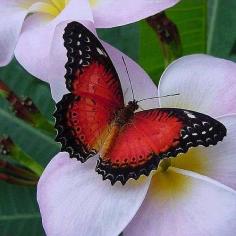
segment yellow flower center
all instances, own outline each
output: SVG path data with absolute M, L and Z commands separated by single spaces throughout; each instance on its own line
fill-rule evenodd
M 19 4 L 19 7 L 26 9 L 29 9 L 29 12 L 32 13 L 38 12 L 41 13 L 45 13 L 50 15 L 53 17 L 55 17 L 59 15 L 67 5 L 68 4 L 70 0 L 48 0 L 44 2 L 40 1 L 38 1 L 31 5 L 30 3 L 26 1 Z M 97 4 L 99 0 L 88 0 L 90 4 L 91 7 L 93 7 Z
M 99 0 L 89 0 L 90 4 L 92 7 L 96 5 L 97 4 Z
M 200 157 L 204 155 L 201 151 L 205 149 L 200 147 L 197 148 L 189 149 L 187 153 L 178 155 L 177 157 L 167 158 L 163 159 L 160 163 L 158 167 L 157 171 L 167 171 L 169 167 L 173 166 L 181 169 L 193 171 L 201 174 L 206 173 L 208 170 L 208 163 L 205 161 L 204 163 L 204 158 L 202 158 Z
M 190 177 L 181 175 L 176 173 L 172 167 L 177 168 L 184 170 L 191 171 L 204 175 L 209 172 L 209 167 L 210 163 L 208 163 L 204 157 L 204 151 L 203 153 L 204 148 L 199 147 L 197 148 L 190 149 L 187 153 L 178 155 L 178 157 L 172 158 L 167 158 L 162 160 L 159 165 L 157 171 L 153 175 L 150 189 L 152 197 L 161 196 L 165 199 L 175 196 L 175 198 L 180 197 L 186 193 L 186 189 L 191 190 L 191 184 L 189 184 Z
M 35 12 L 39 12 L 49 14 L 55 17 L 60 14 L 60 13 L 65 7 L 68 4 L 69 0 L 50 0 L 47 2 L 38 2 L 35 4 L 34 5 L 32 11 Z

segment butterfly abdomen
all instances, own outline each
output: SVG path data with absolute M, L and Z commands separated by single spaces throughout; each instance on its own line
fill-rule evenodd
M 100 149 L 100 154 L 104 159 L 105 161 L 107 153 L 109 153 L 112 146 L 114 146 L 114 142 L 115 142 L 117 137 L 121 131 L 124 126 L 129 123 L 132 119 L 134 115 L 134 111 L 137 109 L 137 105 L 135 101 L 133 101 L 123 108 L 119 110 L 118 110 L 113 123 L 111 124 L 106 137 L 102 146 L 101 151 Z
M 119 134 L 121 127 L 120 125 L 114 122 L 115 123 L 111 124 L 109 129 L 108 134 L 105 140 L 104 141 L 100 150 L 100 156 L 104 158 L 105 159 L 107 152 L 108 154 L 115 141 L 118 134 Z

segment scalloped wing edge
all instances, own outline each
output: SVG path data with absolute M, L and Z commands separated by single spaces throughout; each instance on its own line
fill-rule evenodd
M 110 163 L 104 163 L 100 157 L 97 162 L 96 169 L 95 169 L 98 174 L 102 174 L 103 180 L 109 179 L 112 185 L 113 185 L 118 181 L 122 183 L 122 185 L 126 185 L 125 184 L 129 179 L 133 179 L 136 180 L 142 175 L 149 176 L 149 175 L 152 170 L 156 170 L 161 160 L 156 154 L 151 154 L 151 157 L 149 161 L 148 161 L 143 165 L 135 167 L 116 168 L 108 164 Z
M 64 95 L 61 101 L 56 104 L 56 110 L 53 115 L 56 119 L 55 126 L 57 133 L 55 140 L 60 143 L 61 143 L 61 151 L 64 151 L 69 153 L 70 158 L 75 158 L 81 162 L 83 163 L 89 159 L 91 157 L 92 157 L 97 154 L 97 150 L 90 150 L 89 152 L 80 140 L 75 141 L 75 139 L 71 133 L 70 128 L 66 126 L 66 118 L 67 110 L 68 104 L 71 104 L 75 99 L 79 99 L 79 97 L 75 97 L 73 94 L 69 93 L 69 94 Z
M 97 162 L 96 169 L 95 169 L 98 174 L 102 175 L 103 180 L 107 180 L 106 179 L 110 180 L 111 184 L 113 185 L 118 181 L 122 183 L 122 185 L 125 185 L 128 180 L 131 179 L 137 180 L 139 177 L 143 175 L 148 177 L 152 171 L 156 171 L 161 160 L 169 158 L 176 158 L 178 155 L 187 153 L 191 148 L 202 146 L 203 147 L 213 146 L 217 144 L 218 142 L 222 142 L 224 135 L 221 140 L 217 140 L 215 144 L 202 145 L 196 144 L 198 145 L 187 147 L 186 149 L 182 149 L 182 151 L 175 152 L 168 156 L 152 154 L 151 160 L 140 167 L 136 169 L 138 169 L 138 170 L 126 173 L 126 171 L 124 171 L 124 173 L 120 172 L 120 173 L 116 175 L 111 173 L 111 171 L 118 170 L 117 168 L 113 168 L 107 163 L 103 163 L 102 159 L 100 157 Z

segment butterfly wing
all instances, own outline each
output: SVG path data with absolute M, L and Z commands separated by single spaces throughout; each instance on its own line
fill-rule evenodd
M 67 50 L 68 61 L 65 66 L 66 70 L 66 84 L 70 93 L 63 96 L 62 100 L 56 105 L 57 110 L 54 114 L 56 121 L 55 126 L 58 132 L 56 140 L 62 143 L 62 151 L 68 151 L 71 157 L 75 157 L 82 162 L 86 161 L 90 157 L 96 154 L 108 131 L 108 126 L 114 118 L 115 114 L 120 108 L 124 107 L 124 101 L 120 81 L 111 60 L 102 45 L 93 33 L 81 24 L 77 22 L 72 22 L 65 27 L 64 40 L 64 44 Z
M 148 176 L 152 170 L 157 169 L 159 163 L 161 159 L 169 157 L 174 157 L 181 153 L 187 152 L 190 147 L 195 147 L 199 145 L 207 146 L 214 145 L 219 141 L 221 141 L 226 134 L 226 129 L 224 125 L 209 116 L 196 112 L 173 108 L 157 108 L 159 109 L 154 109 L 135 113 L 133 119 L 121 129 L 114 144 L 106 155 L 99 158 L 96 169 L 97 172 L 103 175 L 103 179 L 109 179 L 113 185 L 116 181 L 120 181 L 124 185 L 129 178 L 138 179 L 140 175 L 144 175 Z

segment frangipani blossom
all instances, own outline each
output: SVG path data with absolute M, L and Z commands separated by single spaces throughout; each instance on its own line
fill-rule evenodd
M 23 65 L 28 72 L 41 79 L 47 81 L 47 73 L 49 61 L 49 53 L 54 33 L 55 27 L 60 23 L 66 21 L 93 21 L 96 28 L 103 27 L 112 27 L 126 24 L 134 22 L 164 10 L 179 2 L 181 0 L 136 0 L 135 5 L 133 0 L 48 0 L 1 0 L 0 9 L 1 20 L 0 25 L 0 67 L 8 64 L 14 53 L 19 63 Z
M 158 235 L 163 236 L 170 235 L 183 236 L 196 235 L 207 236 L 211 235 L 218 236 L 233 236 L 236 232 L 236 180 L 236 160 L 234 156 L 236 149 L 236 106 L 233 102 L 236 98 L 236 64 L 228 61 L 204 55 L 193 55 L 184 57 L 171 64 L 162 76 L 158 92 L 155 86 L 140 67 L 125 56 L 131 78 L 136 99 L 160 95 L 172 94 L 177 92 L 181 95 L 170 98 L 160 98 L 159 105 L 156 99 L 144 101 L 141 108 L 148 109 L 155 107 L 177 107 L 190 109 L 208 114 L 222 122 L 228 129 L 227 137 L 215 146 L 206 148 L 202 147 L 193 148 L 186 154 L 182 154 L 166 163 L 165 167 L 160 167 L 149 177 L 142 177 L 137 181 L 131 180 L 123 187 L 119 182 L 112 186 L 109 181 L 102 181 L 102 177 L 95 172 L 96 156 L 83 164 L 74 159 L 70 159 L 68 153 L 60 153 L 54 157 L 47 167 L 39 182 L 38 189 L 38 200 L 45 230 L 48 236 L 61 235 L 73 236 L 78 235 L 116 236 L 124 230 L 124 235 L 133 236 L 146 235 L 151 236 Z M 126 102 L 133 99 L 124 65 L 121 58 L 125 55 L 108 45 L 104 44 L 119 74 L 123 90 L 129 89 L 125 98 Z M 51 86 L 55 101 L 60 101 L 62 95 L 66 92 L 62 83 L 56 82 Z M 61 95 L 55 95 L 57 91 Z

